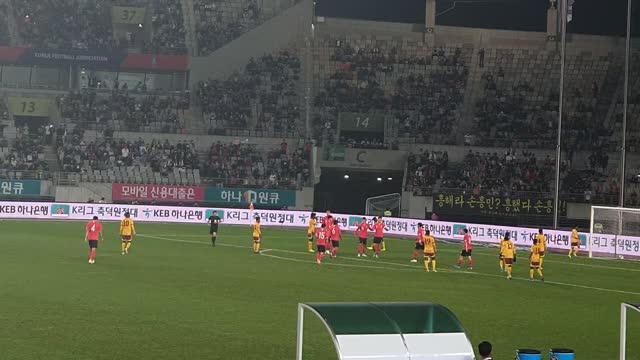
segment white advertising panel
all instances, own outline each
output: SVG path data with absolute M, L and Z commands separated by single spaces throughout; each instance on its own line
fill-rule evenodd
M 298 227 L 308 227 L 310 212 L 292 211 L 235 209 L 229 208 L 182 207 L 136 205 L 61 203 L 25 202 L 0 202 L 0 219 L 45 219 L 68 220 L 88 220 L 97 215 L 101 220 L 110 221 L 120 220 L 125 212 L 130 212 L 132 218 L 140 222 L 184 223 L 204 223 L 215 209 L 226 224 L 251 224 L 253 216 L 260 216 L 263 226 Z M 498 244 L 506 231 L 510 232 L 512 241 L 519 246 L 530 246 L 533 238 L 537 235 L 539 229 L 481 224 L 473 224 L 397 218 L 385 218 L 387 229 L 386 234 L 410 238 L 415 238 L 418 223 L 422 222 L 436 239 L 445 239 L 462 240 L 463 231 L 466 227 L 476 243 Z M 622 236 L 599 234 L 591 239 L 594 252 L 632 256 L 640 256 L 640 237 Z M 570 249 L 570 231 L 545 230 L 549 249 Z M 358 223 L 362 221 L 362 215 L 334 214 L 345 232 L 355 231 Z M 579 233 L 585 249 L 588 241 L 588 233 Z M 319 214 L 320 223 L 324 214 Z

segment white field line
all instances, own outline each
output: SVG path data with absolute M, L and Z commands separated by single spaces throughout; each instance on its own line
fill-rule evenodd
M 545 283 L 554 285 L 606 292 L 617 293 L 631 295 L 640 296 L 640 292 L 634 292 L 623 290 L 597 287 L 575 284 L 551 281 L 546 281 Z M 282 249 L 270 248 L 261 251 L 261 255 L 276 259 L 302 263 L 316 264 L 316 260 L 310 260 L 296 259 L 267 254 L 264 252 L 279 252 L 295 254 L 308 254 L 308 252 L 286 250 Z M 425 272 L 421 268 L 415 267 L 408 269 L 380 266 L 360 265 L 352 264 L 330 263 L 328 262 L 322 265 L 361 268 L 387 270 Z M 165 237 L 152 235 L 141 235 L 137 235 L 141 237 L 151 238 L 173 242 L 209 245 L 209 242 L 194 241 L 178 239 L 173 239 Z M 505 275 L 499 275 L 466 271 L 445 271 L 448 273 L 456 273 L 477 276 L 481 276 L 505 279 Z M 230 244 L 216 244 L 219 246 L 246 249 L 250 249 L 250 247 Z M 410 266 L 412 265 L 385 262 L 378 262 L 383 264 L 391 264 L 395 266 Z M 526 278 L 520 278 L 514 277 L 513 280 L 524 281 L 530 281 Z M 372 260 L 368 260 L 377 263 L 378 261 Z
M 593 264 L 587 264 L 571 262 L 570 260 L 566 261 L 551 260 L 546 258 L 544 263 L 556 263 L 566 265 L 582 267 L 613 270 L 619 271 L 640 272 L 640 267 L 639 269 L 629 268 L 610 266 L 599 265 Z M 171 234 L 169 235 L 165 234 L 161 234 L 161 236 L 168 237 L 193 237 L 204 238 L 208 236 L 208 234 L 201 235 L 189 234 L 185 235 Z M 226 235 L 223 237 L 230 238 L 247 238 L 249 241 L 252 238 L 242 235 Z M 481 256 L 492 256 L 497 258 L 497 254 L 492 254 L 480 252 L 476 252 L 474 256 L 480 255 Z M 441 249 L 439 251 L 451 253 L 458 253 L 458 250 Z M 598 259 L 598 261 L 620 261 L 613 259 Z M 395 238 L 391 238 L 388 240 L 399 241 L 410 241 L 408 240 L 400 240 Z M 137 236 L 143 236 L 142 234 Z

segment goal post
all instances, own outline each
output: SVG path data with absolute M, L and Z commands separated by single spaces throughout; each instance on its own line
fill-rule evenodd
M 634 310 L 640 313 L 640 304 L 622 303 L 621 306 L 620 334 L 620 360 L 626 360 L 626 348 L 627 330 L 628 310 Z
M 638 256 L 640 243 L 640 209 L 619 207 L 591 206 L 589 237 L 586 244 L 590 257 L 598 256 L 599 257 L 624 259 L 625 255 L 634 256 Z
M 365 204 L 365 215 L 384 215 L 384 211 L 391 211 L 392 214 L 399 217 L 401 209 L 401 194 L 397 193 L 389 194 L 367 198 Z

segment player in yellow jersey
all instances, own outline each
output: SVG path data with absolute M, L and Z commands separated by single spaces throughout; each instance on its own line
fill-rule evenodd
M 543 265 L 544 259 L 547 249 L 547 239 L 546 235 L 543 234 L 543 229 L 539 229 L 538 235 L 537 235 L 535 240 L 534 239 L 534 245 L 536 240 L 539 247 L 540 253 L 540 269 L 543 269 Z
M 121 220 L 120 227 L 120 234 L 122 242 L 121 247 L 122 255 L 128 254 L 128 252 L 131 246 L 133 238 L 136 234 L 136 231 L 133 219 L 130 218 L 130 213 L 125 211 L 125 218 Z
M 534 281 L 534 272 L 536 269 L 540 277 L 542 282 L 544 282 L 544 278 L 541 266 L 541 262 L 542 258 L 541 255 L 542 249 L 542 244 L 538 242 L 538 239 L 534 239 L 532 248 L 531 246 L 531 251 L 529 256 L 530 264 L 530 281 Z
M 506 271 L 505 266 L 504 257 L 502 252 L 505 245 L 507 241 L 509 241 L 510 234 L 507 232 L 504 237 L 501 241 L 500 245 L 499 260 L 499 265 L 501 272 L 505 272 Z
M 432 268 L 434 272 L 437 272 L 436 262 L 436 258 L 437 248 L 436 241 L 434 237 L 430 235 L 430 231 L 425 229 L 424 244 L 424 262 L 426 271 L 428 272 L 430 271 L 429 267 L 429 263 L 432 263 Z
M 314 246 L 314 236 L 316 229 L 317 224 L 316 213 L 312 212 L 310 218 L 307 237 L 308 241 L 308 252 L 313 253 L 315 253 Z
M 510 239 L 510 234 L 505 232 L 505 238 L 502 242 L 501 247 L 501 255 L 503 258 L 505 268 L 506 266 L 507 277 L 510 281 L 512 278 L 512 268 L 513 264 L 516 260 L 516 249 L 514 243 Z
M 568 255 L 570 259 L 573 256 L 578 256 L 578 252 L 580 248 L 581 242 L 578 231 L 578 227 L 576 225 L 572 231 L 571 238 L 571 247 Z
M 253 225 L 253 249 L 254 253 L 259 253 L 260 249 L 262 236 L 260 224 L 260 217 L 256 217 L 255 219 L 255 223 Z

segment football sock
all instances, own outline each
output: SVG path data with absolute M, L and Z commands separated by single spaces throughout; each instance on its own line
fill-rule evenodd
M 386 251 L 386 245 L 384 240 L 382 243 L 382 251 Z
M 474 266 L 474 262 L 472 258 L 470 258 L 469 261 L 469 266 L 472 268 Z
M 499 263 L 500 265 L 500 269 L 504 271 L 505 267 L 504 260 L 501 259 Z
M 90 252 L 90 260 L 94 260 L 96 255 L 96 251 L 95 248 L 92 248 Z
M 259 252 L 260 250 L 261 244 L 262 243 L 258 242 L 256 244 L 256 252 Z
M 313 251 L 313 240 L 309 240 L 308 243 L 308 251 L 311 251 L 309 252 Z
M 509 276 L 512 276 L 512 265 L 507 265 L 507 272 Z
M 121 245 L 121 251 L 124 252 L 125 252 L 126 246 L 126 242 L 122 242 Z
M 432 262 L 432 268 L 435 272 L 436 268 L 436 259 L 433 259 Z
M 461 266 L 463 262 L 463 258 L 459 258 L 458 262 L 457 263 L 458 266 Z
M 573 249 L 570 249 L 569 254 L 568 253 L 569 257 L 571 257 L 573 253 Z
M 130 249 L 130 248 L 132 244 L 132 243 L 131 241 L 127 241 L 126 244 L 126 250 Z
M 338 247 L 334 247 L 333 250 L 333 256 L 337 256 L 339 248 Z
M 542 269 L 543 268 L 543 264 L 544 258 L 541 258 L 540 261 L 540 269 Z
M 538 271 L 538 273 L 542 279 L 544 277 L 543 274 L 543 272 L 541 268 L 539 268 Z
M 533 279 L 534 275 L 534 270 L 532 267 L 530 270 L 530 279 Z
M 578 255 L 579 250 L 577 248 L 574 252 L 574 256 L 577 257 Z
M 213 236 L 212 239 L 212 245 L 215 245 L 217 237 L 215 236 Z
M 418 250 L 414 250 L 414 257 L 413 255 L 414 260 L 418 260 L 419 256 L 419 254 Z
M 429 259 L 427 259 L 425 260 L 424 261 L 425 268 L 428 272 L 429 270 L 429 264 L 430 260 Z

